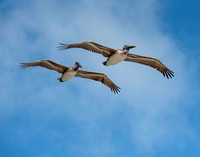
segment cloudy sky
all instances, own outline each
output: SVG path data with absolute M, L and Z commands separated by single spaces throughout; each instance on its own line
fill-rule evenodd
M 79 156 L 84 157 L 155 157 L 184 156 L 196 157 L 200 155 L 200 95 L 200 81 L 199 76 L 200 67 L 199 42 L 200 38 L 199 3 L 195 0 L 188 1 L 184 0 L 166 0 L 162 1 L 156 0 L 104 0 L 100 1 L 94 0 L 32 0 L 28 1 L 22 0 L 5 0 L 0 2 L 0 67 L 1 71 L 0 84 L 0 156 L 5 157 L 36 157 L 61 157 L 65 156 L 75 157 Z M 57 53 L 56 46 L 60 43 L 74 43 L 83 41 L 93 41 L 114 48 L 122 48 L 124 44 L 138 45 L 131 53 L 159 58 L 165 65 L 175 72 L 175 78 L 168 80 L 155 70 L 145 66 L 133 63 L 123 62 L 115 66 L 105 67 L 101 64 L 106 58 L 80 49 L 73 49 Z M 100 83 L 90 80 L 75 78 L 63 83 L 56 81 L 61 74 L 38 67 L 23 70 L 19 69 L 19 63 L 36 61 L 44 59 L 49 59 L 67 66 L 73 66 L 76 60 L 83 64 L 84 70 L 106 73 L 122 90 L 120 94 L 116 95 L 110 92 L 108 88 Z

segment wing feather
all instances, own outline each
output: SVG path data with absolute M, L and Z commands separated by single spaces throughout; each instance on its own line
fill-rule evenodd
M 25 63 L 21 63 L 20 67 L 22 68 L 33 67 L 39 66 L 44 67 L 48 69 L 56 71 L 60 73 L 64 73 L 63 72 L 67 67 L 68 66 L 64 66 L 56 63 L 50 60 L 46 59 L 44 60 L 37 61 L 35 62 Z
M 102 82 L 102 83 L 111 89 L 111 91 L 112 91 L 116 94 L 118 94 L 120 92 L 120 88 L 111 81 L 106 75 L 102 73 L 91 72 L 79 70 L 78 71 L 76 75 L 76 77 L 86 78 L 87 79 L 91 79 L 93 80 Z
M 162 73 L 165 78 L 165 75 L 168 79 L 174 77 L 174 73 L 173 75 L 174 72 L 167 68 L 160 60 L 156 59 L 157 58 L 143 56 L 132 54 L 129 53 L 125 59 L 125 61 L 129 61 L 138 63 L 146 65 L 152 67 L 156 69 Z
M 93 44 L 96 46 L 101 49 L 106 50 L 112 53 L 112 54 L 116 52 L 116 49 L 110 48 L 99 44 L 91 41 L 89 42 Z
M 111 48 L 106 47 L 91 41 L 86 41 L 84 42 L 72 44 L 65 44 L 59 43 L 61 44 L 57 47 L 59 51 L 61 51 L 66 49 L 75 48 L 80 48 L 94 52 L 101 54 L 105 57 L 109 57 L 113 54 L 114 54 L 116 50 Z

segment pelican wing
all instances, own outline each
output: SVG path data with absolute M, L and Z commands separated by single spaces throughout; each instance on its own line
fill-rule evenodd
M 50 60 L 45 59 L 45 60 L 36 61 L 36 62 L 25 63 L 21 63 L 20 67 L 23 68 L 32 67 L 39 66 L 47 68 L 47 69 L 54 70 L 60 73 L 63 73 L 66 68 L 69 68 L 66 66 L 64 66 L 56 63 Z
M 114 91 L 112 92 L 119 94 L 117 93 L 121 91 L 119 90 L 120 88 L 111 81 L 106 75 L 102 73 L 91 72 L 79 70 L 78 71 L 76 75 L 76 77 L 86 78 L 87 79 L 91 79 L 93 80 L 102 82 L 102 83 L 111 89 L 111 91 Z
M 116 51 L 116 49 L 110 48 L 99 44 L 94 42 L 90 41 L 91 44 L 93 44 L 100 49 L 104 49 L 103 50 L 111 52 L 113 55 Z
M 57 47 L 59 51 L 71 48 L 80 48 L 94 52 L 101 54 L 105 57 L 109 57 L 113 54 L 114 54 L 116 50 L 111 48 L 106 47 L 91 41 L 88 41 L 79 43 L 71 44 L 64 44 L 60 43 L 60 46 Z
M 155 58 L 143 56 L 132 54 L 129 53 L 125 59 L 125 61 L 137 62 L 138 63 L 146 65 L 152 67 L 156 69 L 162 73 L 164 77 L 166 76 L 169 80 L 169 76 L 170 78 L 174 77 L 174 73 L 173 75 L 174 72 L 169 69 L 159 60 Z

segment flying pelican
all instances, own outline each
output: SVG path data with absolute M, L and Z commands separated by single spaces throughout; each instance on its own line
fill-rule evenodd
M 61 65 L 54 62 L 50 60 L 46 59 L 44 60 L 37 61 L 35 62 L 25 63 L 21 63 L 20 67 L 23 69 L 23 68 L 39 66 L 44 67 L 48 69 L 56 71 L 62 74 L 62 76 L 56 80 L 58 80 L 61 82 L 67 81 L 73 77 L 78 77 L 95 80 L 95 81 L 99 81 L 103 83 L 105 85 L 110 88 L 113 92 L 118 94 L 120 88 L 111 81 L 105 74 L 101 73 L 85 71 L 79 70 L 79 68 L 84 68 L 79 64 L 81 63 L 77 62 L 75 63 L 75 67 L 70 67 Z
M 136 47 L 135 45 L 124 45 L 123 49 L 122 50 L 118 49 L 115 49 L 107 47 L 91 41 L 86 41 L 84 42 L 72 44 L 65 44 L 59 43 L 61 44 L 57 47 L 59 51 L 72 48 L 80 48 L 91 51 L 97 53 L 101 54 L 105 57 L 107 57 L 107 59 L 105 62 L 101 63 L 106 66 L 113 65 L 114 65 L 124 60 L 125 61 L 135 62 L 138 63 L 146 65 L 152 67 L 156 69 L 162 73 L 165 78 L 165 75 L 168 79 L 174 77 L 174 72 L 169 69 L 159 60 L 155 58 L 151 57 L 142 56 L 129 53 L 129 50 Z

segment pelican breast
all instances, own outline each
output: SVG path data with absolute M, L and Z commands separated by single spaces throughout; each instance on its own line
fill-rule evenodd
M 68 69 L 67 71 L 63 73 L 63 75 L 61 79 L 63 80 L 61 81 L 66 81 L 70 79 L 76 75 L 77 73 L 77 71 Z
M 122 53 L 115 53 L 115 54 L 108 58 L 106 65 L 114 65 L 124 60 L 127 56 L 126 54 Z

